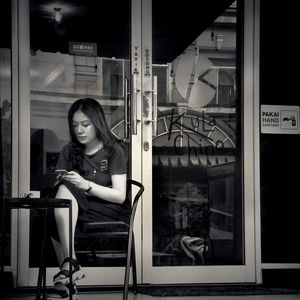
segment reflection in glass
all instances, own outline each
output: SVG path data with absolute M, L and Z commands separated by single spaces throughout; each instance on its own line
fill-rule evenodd
M 1 35 L 0 44 L 0 110 L 1 114 L 0 131 L 0 164 L 1 168 L 0 173 L 0 194 L 7 197 L 11 197 L 12 191 L 12 98 L 11 91 L 12 83 L 11 70 L 12 70 L 11 61 L 11 5 L 10 1 L 6 0 L 1 2 L 1 11 L 3 16 L 0 20 L 0 37 Z M 11 218 L 9 213 L 9 217 L 6 217 L 4 244 L 4 265 L 10 265 L 11 239 L 10 228 Z M 2 225 L 2 213 L 0 219 Z
M 243 264 L 243 254 L 241 172 L 240 121 L 236 74 L 237 59 L 236 34 L 236 2 L 231 1 L 205 28 L 199 28 L 199 32 L 182 51 L 174 56 L 173 50 L 165 50 L 170 57 L 165 58 L 161 67 L 154 65 L 153 74 L 158 76 L 158 127 L 157 135 L 153 139 L 153 266 L 220 265 Z M 164 43 L 162 38 L 153 40 L 154 50 Z M 161 37 L 162 33 L 155 32 L 159 17 L 154 15 L 154 34 Z M 184 37 L 191 36 L 197 27 L 195 23 Z M 154 1 L 153 15 L 157 12 L 157 2 Z M 157 14 L 162 18 L 163 14 Z

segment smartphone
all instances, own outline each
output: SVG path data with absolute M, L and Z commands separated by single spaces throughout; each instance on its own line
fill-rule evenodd
M 56 169 L 55 172 L 57 174 L 63 175 L 68 173 L 69 172 L 63 169 Z

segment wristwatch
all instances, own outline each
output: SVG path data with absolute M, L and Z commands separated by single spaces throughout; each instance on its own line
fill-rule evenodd
M 89 180 L 88 184 L 88 188 L 85 192 L 85 194 L 88 194 L 92 189 L 91 183 Z

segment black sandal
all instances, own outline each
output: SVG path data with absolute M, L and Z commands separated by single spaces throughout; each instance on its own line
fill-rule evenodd
M 71 284 L 73 285 L 67 284 L 65 285 L 60 283 L 56 283 L 51 291 L 47 293 L 46 298 L 47 299 L 51 300 L 54 299 L 64 299 L 69 298 L 70 292 L 73 296 L 73 300 L 77 300 L 78 299 L 77 294 L 77 288 L 75 283 Z
M 63 262 L 60 267 L 60 269 L 62 269 L 65 264 L 70 262 L 71 259 L 72 271 L 72 278 L 73 282 L 74 282 L 81 279 L 85 277 L 85 275 L 78 261 L 75 259 L 67 257 Z M 65 269 L 65 270 L 60 270 L 55 276 L 54 274 L 53 280 L 54 284 L 58 283 L 59 284 L 63 284 L 65 285 L 69 283 L 69 270 Z

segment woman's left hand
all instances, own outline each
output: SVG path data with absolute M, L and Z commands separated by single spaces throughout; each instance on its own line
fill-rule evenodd
M 74 171 L 70 171 L 65 174 L 60 178 L 66 180 L 71 183 L 78 188 L 83 190 L 87 190 L 89 186 L 88 185 L 88 181 L 86 180 L 80 175 L 76 172 Z

